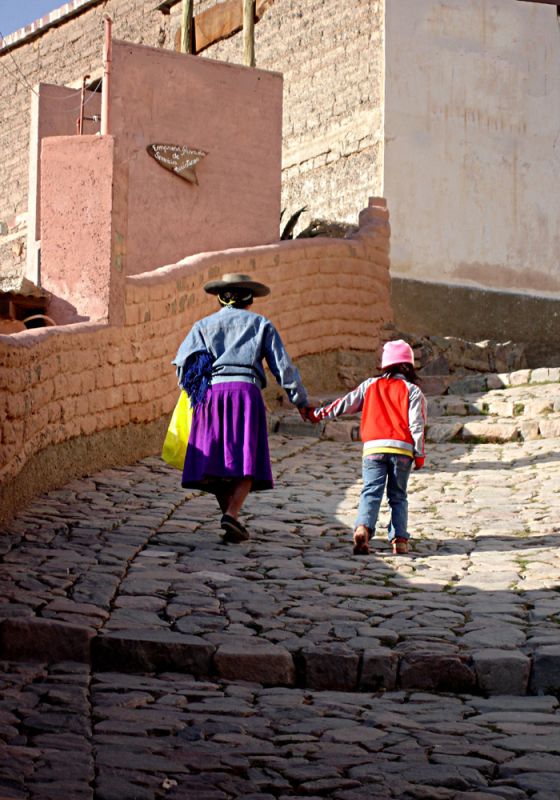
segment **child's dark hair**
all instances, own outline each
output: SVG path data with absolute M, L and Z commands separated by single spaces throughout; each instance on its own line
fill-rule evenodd
M 404 362 L 405 363 L 396 364 L 386 367 L 383 371 L 383 377 L 392 377 L 396 374 L 402 374 L 411 384 L 420 385 L 421 381 L 415 370 L 414 366 L 412 364 Z

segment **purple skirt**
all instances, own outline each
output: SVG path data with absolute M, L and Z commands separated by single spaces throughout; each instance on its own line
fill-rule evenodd
M 272 489 L 273 482 L 268 443 L 266 412 L 260 388 L 256 385 L 248 382 L 224 382 L 210 386 L 204 402 L 194 409 L 181 486 L 187 488 L 196 488 L 211 492 L 221 488 L 222 481 L 249 477 L 253 478 L 252 491 Z

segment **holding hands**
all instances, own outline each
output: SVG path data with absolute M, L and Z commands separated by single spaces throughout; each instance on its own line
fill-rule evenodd
M 316 408 L 309 406 L 304 406 L 298 408 L 300 415 L 304 421 L 313 423 L 314 425 L 320 421 L 316 414 L 315 415 Z

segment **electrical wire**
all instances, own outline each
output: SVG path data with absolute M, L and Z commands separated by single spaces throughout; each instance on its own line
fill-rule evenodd
M 11 78 L 30 91 L 37 97 L 39 97 L 38 93 L 35 89 L 29 82 L 26 76 L 20 68 L 11 51 L 9 49 L 7 52 L 21 77 L 20 79 L 17 74 L 10 71 L 4 62 L 0 59 L 0 64 Z M 55 101 L 62 103 L 75 100 L 75 96 L 81 94 L 81 89 L 71 90 L 72 94 L 65 97 L 60 97 L 46 92 L 42 93 L 42 97 L 49 97 Z M 103 80 L 101 77 L 97 82 L 95 89 L 88 90 L 95 94 L 98 90 Z M 5 42 L 5 37 L 0 30 L 0 41 Z M 84 103 L 84 107 L 92 98 L 93 94 Z M 75 109 L 79 111 L 81 104 Z M 3 52 L 0 49 L 0 57 Z

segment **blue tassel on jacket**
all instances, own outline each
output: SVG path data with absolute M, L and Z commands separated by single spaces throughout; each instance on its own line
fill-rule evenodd
M 187 393 L 190 399 L 192 409 L 203 403 L 211 381 L 213 363 L 214 359 L 208 351 L 197 351 L 189 356 L 180 370 L 179 379 L 180 384 Z

